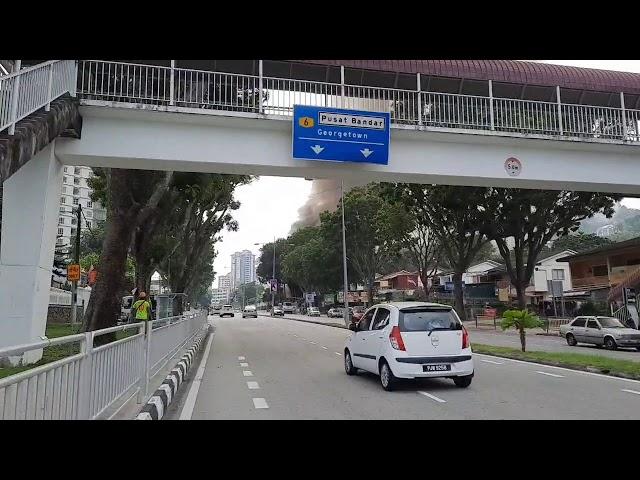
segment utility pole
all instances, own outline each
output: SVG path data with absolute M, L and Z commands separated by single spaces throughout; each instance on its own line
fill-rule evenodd
M 78 201 L 78 205 L 76 210 L 77 216 L 77 225 L 75 243 L 74 260 L 74 264 L 78 265 L 80 256 L 80 244 L 81 222 L 81 216 L 82 206 Z M 71 314 L 71 323 L 76 325 L 77 307 L 77 287 L 78 281 L 72 281 L 72 300 L 71 305 L 72 309 Z
M 343 254 L 343 271 L 344 293 L 344 322 L 347 327 L 349 323 L 348 291 L 347 261 L 346 250 L 345 220 L 344 192 L 344 183 L 341 179 L 341 202 L 342 210 L 341 208 L 342 220 L 342 232 Z

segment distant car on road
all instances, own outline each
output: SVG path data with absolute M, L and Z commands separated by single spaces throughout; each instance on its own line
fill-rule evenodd
M 282 305 L 282 309 L 284 313 L 295 313 L 295 306 L 293 303 L 289 302 L 283 302 Z
M 257 318 L 257 311 L 256 307 L 252 305 L 248 305 L 247 307 L 246 305 L 242 313 L 242 318 L 251 317 Z
M 569 346 L 574 346 L 580 343 L 587 343 L 605 347 L 610 350 L 614 350 L 620 347 L 631 347 L 640 350 L 640 331 L 625 326 L 616 317 L 594 316 L 578 316 L 572 322 L 560 326 L 560 333 L 566 340 Z
M 310 316 L 320 316 L 320 312 L 318 308 L 319 307 L 309 307 L 307 311 L 307 314 Z
M 339 307 L 335 307 L 328 310 L 327 315 L 330 318 L 342 318 L 344 314 L 344 309 Z
M 219 314 L 221 318 L 227 316 L 235 317 L 235 313 L 232 305 L 223 305 L 221 309 Z
M 470 385 L 474 374 L 474 366 L 469 335 L 456 313 L 451 306 L 424 302 L 391 302 L 372 306 L 367 310 L 359 322 L 351 322 L 348 329 L 353 332 L 347 339 L 344 346 L 344 365 L 347 375 L 353 375 L 360 369 L 379 375 L 382 386 L 387 391 L 393 390 L 399 378 L 443 377 L 452 379 L 457 387 L 465 388 Z
M 212 305 L 210 309 L 210 314 L 213 315 L 220 315 L 220 314 L 222 307 L 221 305 Z
M 284 310 L 279 306 L 274 306 L 271 311 L 271 316 L 284 316 Z

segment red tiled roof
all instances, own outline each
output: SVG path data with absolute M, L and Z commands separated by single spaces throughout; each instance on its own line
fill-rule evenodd
M 522 84 L 545 86 L 559 86 L 563 88 L 604 92 L 622 92 L 633 95 L 640 94 L 640 74 L 634 73 L 565 66 L 534 62 L 506 60 L 346 60 L 289 60 L 295 62 L 333 66 L 343 65 L 347 68 L 414 74 L 419 73 L 431 76 L 460 78 Z

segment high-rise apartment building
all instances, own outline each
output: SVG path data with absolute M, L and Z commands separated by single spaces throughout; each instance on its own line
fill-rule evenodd
M 93 175 L 91 168 L 82 166 L 65 166 L 64 169 L 60 200 L 58 226 L 57 233 L 58 237 L 56 241 L 57 245 L 73 244 L 78 226 L 77 221 L 77 216 L 73 211 L 75 206 L 82 205 L 82 213 L 80 221 L 82 229 L 89 229 L 106 220 L 106 210 L 97 202 L 93 202 L 90 198 L 92 191 L 87 182 Z
M 243 284 L 254 282 L 256 279 L 255 256 L 250 250 L 243 250 L 243 251 L 235 253 L 231 255 L 231 287 L 236 288 Z

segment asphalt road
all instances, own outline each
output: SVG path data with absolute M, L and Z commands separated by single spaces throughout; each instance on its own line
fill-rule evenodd
M 439 379 L 404 382 L 396 392 L 385 392 L 381 387 L 377 376 L 363 372 L 350 378 L 343 370 L 342 346 L 348 331 L 284 318 L 259 317 L 255 319 L 243 319 L 238 315 L 234 318 L 212 319 L 216 329 L 191 419 L 640 419 L 640 382 L 474 354 L 476 377 L 468 389 L 457 389 L 451 380 Z
M 569 346 L 564 338 L 557 336 L 536 335 L 533 331 L 529 331 L 526 338 L 527 350 L 534 351 L 577 353 L 592 355 L 597 355 L 640 362 L 640 351 L 633 349 L 623 349 L 612 351 L 586 344 L 580 344 L 574 347 Z M 502 331 L 499 327 L 497 331 L 490 327 L 475 328 L 473 322 L 465 325 L 469 329 L 472 342 L 489 345 L 520 348 L 520 341 L 517 332 L 513 330 Z M 326 316 L 314 317 L 298 314 L 287 314 L 286 318 L 317 321 L 329 324 L 334 323 L 344 324 L 341 318 L 327 318 Z

